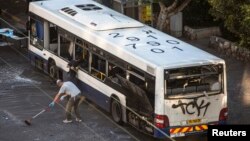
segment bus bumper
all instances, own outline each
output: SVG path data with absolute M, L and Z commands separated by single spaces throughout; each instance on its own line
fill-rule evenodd
M 208 129 L 208 125 L 205 124 L 203 125 L 188 126 L 184 127 L 173 127 L 157 130 L 156 128 L 154 132 L 154 137 L 159 138 L 167 138 L 167 136 L 175 138 L 173 137 L 180 137 L 192 135 L 197 134 L 204 134 L 206 133 Z

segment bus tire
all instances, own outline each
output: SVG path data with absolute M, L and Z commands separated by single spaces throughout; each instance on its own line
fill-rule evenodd
M 58 70 L 55 64 L 51 64 L 49 68 L 49 76 L 54 79 L 55 79 L 59 78 L 57 76 L 58 71 L 57 73 Z
M 111 99 L 111 112 L 112 118 L 116 123 L 121 125 L 123 124 L 122 117 L 123 116 L 122 111 L 122 107 L 118 98 L 114 97 Z

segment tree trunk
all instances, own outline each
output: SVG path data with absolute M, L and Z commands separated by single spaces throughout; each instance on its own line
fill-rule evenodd
M 159 1 L 160 8 L 161 10 L 160 9 L 160 14 L 159 14 L 157 22 L 157 26 L 156 28 L 162 31 L 164 31 L 164 30 L 167 25 L 167 20 L 169 24 L 170 23 L 169 20 L 170 16 L 169 15 L 170 11 L 171 11 L 176 7 L 178 0 L 175 0 L 170 6 L 166 7 L 164 3 L 162 2 L 164 1 Z
M 174 1 L 171 5 L 167 7 L 163 2 L 162 0 L 159 1 L 160 9 L 160 13 L 157 20 L 156 28 L 162 31 L 164 31 L 168 33 L 170 32 L 170 17 L 177 13 L 181 11 L 189 4 L 191 0 L 184 0 L 177 8 L 178 1 L 180 0 L 174 0 Z
M 165 25 L 166 27 L 165 22 L 168 16 L 167 13 L 162 10 L 161 11 L 158 17 L 156 28 L 162 31 L 165 27 Z

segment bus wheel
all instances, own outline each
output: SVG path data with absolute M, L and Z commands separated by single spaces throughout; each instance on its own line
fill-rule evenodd
M 51 78 L 56 79 L 57 79 L 57 68 L 55 64 L 51 64 L 49 70 L 49 74 Z
M 113 119 L 116 123 L 120 124 L 124 123 L 122 121 L 122 108 L 120 102 L 118 98 L 112 98 L 111 105 L 111 114 Z

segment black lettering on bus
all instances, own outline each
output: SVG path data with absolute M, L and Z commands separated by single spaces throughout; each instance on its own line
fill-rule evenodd
M 113 38 L 122 37 L 124 36 L 119 34 L 121 33 L 111 33 L 108 35 L 114 35 Z
M 157 48 L 155 48 L 151 49 L 152 52 L 157 53 L 164 53 L 165 51 L 161 49 Z
M 177 49 L 181 51 L 182 51 L 184 50 L 178 47 L 174 46 L 174 47 L 171 48 L 173 49 Z
M 141 30 L 147 34 L 151 34 L 151 33 L 155 34 L 153 31 L 149 30 Z
M 154 41 L 150 41 L 146 43 L 150 45 L 153 46 L 160 46 L 160 43 Z
M 132 41 L 139 41 L 140 39 L 136 37 L 128 37 L 125 39 Z
M 136 44 L 135 43 L 133 44 L 128 44 L 124 46 L 132 46 L 135 50 L 136 48 Z
M 166 40 L 167 43 L 172 44 L 179 44 L 179 42 L 174 40 Z
M 200 117 L 200 113 L 201 115 L 203 111 L 203 117 L 204 115 L 205 117 L 208 108 L 211 103 L 209 102 L 204 101 L 206 100 L 201 100 L 199 104 L 197 101 L 198 101 L 197 98 L 194 98 L 193 101 L 187 102 L 189 103 L 183 102 L 180 100 L 179 99 L 178 104 L 173 104 L 172 107 L 173 108 L 175 109 L 180 107 L 182 111 L 183 114 L 187 114 L 186 113 L 190 115 L 192 115 L 196 113 L 198 117 L 199 115 Z M 202 111 L 202 109 L 203 109 L 205 110 Z
M 152 37 L 150 38 L 159 39 L 157 37 L 150 35 L 146 36 L 148 37 Z

